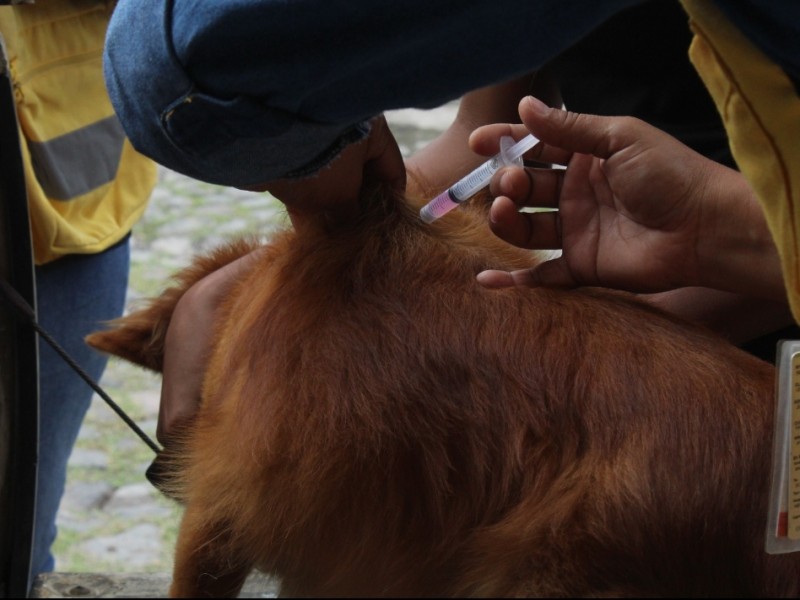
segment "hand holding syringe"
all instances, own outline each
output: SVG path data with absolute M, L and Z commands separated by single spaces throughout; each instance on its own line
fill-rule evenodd
M 500 168 L 507 166 L 522 166 L 522 155 L 537 144 L 539 140 L 530 134 L 515 144 L 513 138 L 504 135 L 500 142 L 501 151 L 425 205 L 420 211 L 420 218 L 427 223 L 431 223 L 470 198 L 480 190 L 489 185 L 491 178 Z

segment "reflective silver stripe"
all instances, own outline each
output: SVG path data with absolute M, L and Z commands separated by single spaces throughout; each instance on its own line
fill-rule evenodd
M 46 195 L 51 198 L 61 200 L 68 200 L 82 195 L 113 180 L 116 175 L 121 155 L 125 134 L 116 116 L 112 116 L 96 123 L 45 142 L 27 141 L 34 172 Z

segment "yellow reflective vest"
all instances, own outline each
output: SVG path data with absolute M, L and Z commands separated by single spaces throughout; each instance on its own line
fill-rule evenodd
M 35 4 L 0 7 L 0 32 L 4 40 L 14 87 L 29 206 L 35 261 L 40 265 L 67 254 L 100 252 L 123 238 L 143 213 L 156 180 L 156 164 L 135 151 L 125 136 L 108 99 L 102 73 L 102 49 L 112 4 L 101 0 L 44 0 Z
M 708 0 L 682 0 L 695 35 L 690 50 L 690 58 L 712 96 L 722 117 L 737 164 L 753 188 L 764 210 L 767 222 L 778 249 L 789 300 L 795 320 L 800 323 L 800 248 L 797 241 L 800 228 L 800 99 L 791 81 L 781 69 L 753 44 Z

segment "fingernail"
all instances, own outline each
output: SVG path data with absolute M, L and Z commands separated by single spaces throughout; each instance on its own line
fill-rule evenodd
M 528 96 L 526 99 L 528 103 L 531 110 L 536 113 L 540 115 L 544 115 L 549 109 L 547 105 L 537 98 L 533 96 Z
M 498 275 L 505 275 L 505 272 L 494 270 L 487 270 L 481 272 L 476 275 L 477 282 L 484 287 L 490 289 L 499 289 L 507 286 L 508 285 L 498 279 Z
M 494 207 L 497 202 L 498 198 L 499 197 L 495 197 L 489 210 L 489 218 L 490 224 L 496 224 L 497 222 L 495 215 Z
M 500 194 L 497 195 L 502 195 L 506 196 L 510 195 L 511 191 L 510 176 L 508 170 L 504 170 L 498 182 L 498 187 Z

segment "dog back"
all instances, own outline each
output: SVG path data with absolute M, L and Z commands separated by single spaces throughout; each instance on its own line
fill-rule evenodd
M 800 573 L 795 558 L 767 556 L 763 550 L 773 405 L 774 369 L 706 331 L 683 322 L 622 293 L 596 289 L 484 289 L 474 276 L 486 268 L 514 269 L 534 264 L 531 253 L 506 245 L 489 233 L 482 209 L 463 209 L 432 225 L 423 225 L 403 202 L 378 194 L 351 225 L 337 226 L 322 219 L 275 238 L 225 300 L 214 326 L 215 346 L 205 375 L 203 404 L 176 457 L 180 493 L 188 506 L 179 538 L 173 595 L 197 594 L 202 572 L 234 573 L 232 588 L 253 565 L 281 578 L 287 595 L 560 595 L 796 595 Z M 171 311 L 183 291 L 205 274 L 254 248 L 239 242 L 198 260 L 161 299 L 90 341 L 100 348 L 157 369 Z

